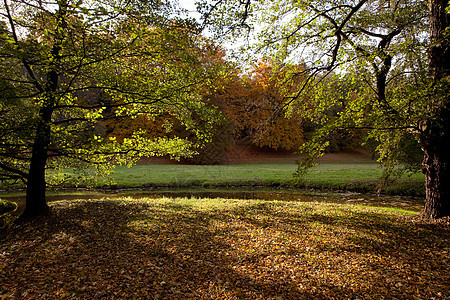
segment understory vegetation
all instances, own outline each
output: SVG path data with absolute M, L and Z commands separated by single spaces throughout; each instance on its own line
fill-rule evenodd
M 222 199 L 177 198 L 141 199 L 124 198 L 115 200 L 63 201 L 50 204 L 53 214 L 49 217 L 34 220 L 31 225 L 15 225 L 0 233 L 0 298 L 41 299 L 145 298 L 150 299 L 374 299 L 447 299 L 450 295 L 449 224 L 444 222 L 423 222 L 413 211 L 332 203 Z

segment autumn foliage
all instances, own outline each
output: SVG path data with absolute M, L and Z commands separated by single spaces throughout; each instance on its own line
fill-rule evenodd
M 226 113 L 235 125 L 235 133 L 237 139 L 249 139 L 252 144 L 256 146 L 276 149 L 295 150 L 304 142 L 301 116 L 294 114 L 288 117 L 286 114 L 286 97 L 296 86 L 287 80 L 287 66 L 279 66 L 269 59 L 265 59 L 260 61 L 251 69 L 249 73 L 232 82 L 228 88 L 233 93 L 226 93 L 223 98 L 226 105 Z M 291 68 L 301 69 L 300 65 Z
M 202 164 L 218 164 L 226 162 L 226 151 L 235 144 L 243 144 L 272 149 L 295 151 L 304 143 L 304 121 L 301 115 L 294 113 L 287 115 L 287 96 L 295 90 L 301 79 L 289 80 L 291 75 L 301 73 L 303 66 L 280 66 L 270 59 L 264 59 L 255 64 L 251 70 L 245 74 L 225 60 L 225 52 L 209 43 L 209 48 L 205 48 L 199 54 L 205 65 L 210 65 L 223 70 L 221 75 L 203 84 L 201 88 L 197 91 L 205 104 L 211 108 L 220 111 L 223 120 L 214 125 L 212 137 L 201 149 L 195 149 L 199 154 L 195 157 L 183 160 L 191 163 Z M 121 139 L 128 136 L 138 129 L 144 129 L 149 137 L 174 136 L 189 137 L 189 132 L 170 115 L 156 116 L 141 113 L 137 115 L 123 118 L 112 118 L 104 123 L 107 135 Z M 199 120 L 198 125 L 209 120 Z
M 446 299 L 450 296 L 448 247 L 449 227 L 444 224 L 423 224 L 408 212 L 345 204 L 291 201 L 204 199 L 190 198 L 128 199 L 61 201 L 51 204 L 54 215 L 46 219 L 37 220 L 32 226 L 13 227 L 4 234 L 0 231 L 0 299 L 203 299 L 421 299 Z

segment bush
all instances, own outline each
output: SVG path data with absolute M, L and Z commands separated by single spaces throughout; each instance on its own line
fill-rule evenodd
M 17 204 L 16 203 L 1 199 L 0 200 L 0 216 L 6 213 L 13 211 L 17 208 Z

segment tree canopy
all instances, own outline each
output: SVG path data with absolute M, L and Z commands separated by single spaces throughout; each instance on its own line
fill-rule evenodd
M 198 3 L 204 26 L 208 26 L 220 36 L 231 33 L 236 37 L 246 37 L 243 47 L 247 56 L 270 57 L 271 65 L 258 64 L 249 76 L 230 84 L 230 71 L 219 48 L 199 34 L 203 27 L 191 19 L 180 18 L 173 1 L 93 1 L 55 0 L 43 2 L 38 0 L 14 1 L 4 0 L 0 20 L 0 90 L 0 180 L 23 180 L 27 185 L 27 209 L 24 215 L 38 215 L 47 211 L 45 199 L 46 169 L 51 168 L 96 166 L 98 170 L 108 171 L 115 163 L 130 164 L 140 157 L 154 155 L 189 156 L 223 127 L 225 118 L 217 110 L 227 113 L 221 102 L 228 99 L 219 93 L 240 80 L 240 103 L 229 104 L 228 120 L 260 146 L 278 147 L 282 144 L 294 148 L 304 141 L 303 131 L 297 121 L 308 120 L 316 125 L 317 132 L 301 149 L 308 155 L 298 170 L 314 165 L 314 159 L 323 153 L 334 133 L 358 130 L 367 134 L 367 142 L 376 141 L 381 162 L 390 170 L 398 163 L 419 166 L 410 153 L 423 152 L 422 170 L 426 175 L 427 199 L 424 216 L 434 218 L 450 215 L 448 176 L 450 138 L 449 133 L 450 102 L 448 98 L 449 60 L 449 19 L 448 0 L 339 0 L 321 1 L 203 0 Z M 175 124 L 185 129 L 167 134 L 151 134 L 137 122 L 118 136 L 110 125 L 129 118 L 153 122 L 168 133 Z M 256 118 L 243 117 L 237 107 L 243 107 Z M 266 120 L 263 132 L 260 119 Z
M 0 100 L 0 179 L 14 179 L 24 181 L 27 185 L 27 208 L 23 216 L 40 215 L 48 210 L 45 200 L 46 169 L 53 168 L 94 166 L 104 171 L 112 167 L 110 162 L 128 164 L 143 156 L 167 154 L 176 157 L 192 155 L 193 151 L 192 145 L 208 139 L 209 129 L 219 118 L 213 108 L 209 108 L 202 102 L 197 90 L 199 85 L 207 85 L 210 79 L 220 72 L 219 66 L 211 66 L 201 57 L 213 47 L 208 41 L 200 36 L 195 23 L 177 17 L 175 8 L 168 2 L 158 1 L 75 1 L 67 0 L 41 1 L 9 1 L 5 0 L 0 11 L 1 16 L 0 31 L 1 57 Z M 119 140 L 105 133 L 103 126 L 106 117 L 137 117 L 144 114 L 151 118 L 165 113 L 178 120 L 196 137 L 196 141 L 178 137 L 165 137 L 149 138 L 141 128 L 137 128 L 127 138 Z
M 424 152 L 423 169 L 426 175 L 427 195 L 426 216 L 432 218 L 450 215 L 448 188 L 444 182 L 448 181 L 448 148 L 447 136 L 449 103 L 448 94 L 449 63 L 448 58 L 448 1 L 359 0 L 302 1 L 220 1 L 202 1 L 198 8 L 204 13 L 204 23 L 216 29 L 217 34 L 234 33 L 237 37 L 247 32 L 247 40 L 253 53 L 264 53 L 280 61 L 295 63 L 304 62 L 307 67 L 304 73 L 307 78 L 302 86 L 285 98 L 285 104 L 301 114 L 320 121 L 323 126 L 302 149 L 311 156 L 305 162 L 307 167 L 312 165 L 313 158 L 322 155 L 331 131 L 338 129 L 360 129 L 368 132 L 368 137 L 377 140 L 380 160 L 390 166 L 398 161 L 397 149 L 401 149 L 405 136 L 414 139 Z M 339 97 L 330 88 L 330 82 L 340 82 Z M 329 110 L 339 104 L 342 110 L 336 115 L 329 115 Z M 334 81 L 323 80 L 333 75 Z

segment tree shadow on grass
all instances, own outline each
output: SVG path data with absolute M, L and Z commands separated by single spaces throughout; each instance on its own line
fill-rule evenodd
M 302 271 L 314 280 L 320 279 L 316 285 L 327 292 L 327 296 L 362 296 L 372 297 L 427 298 L 433 297 L 442 298 L 450 297 L 450 270 L 449 249 L 450 241 L 450 233 L 448 225 L 424 223 L 411 216 L 391 213 L 387 211 L 374 208 L 354 209 L 347 205 L 327 206 L 331 211 L 320 209 L 316 211 L 314 207 L 317 203 L 304 206 L 299 210 L 292 212 L 289 204 L 265 203 L 241 208 L 233 211 L 250 224 L 259 228 L 273 228 L 272 232 L 283 232 L 286 238 L 292 238 L 298 242 L 287 243 L 282 254 L 291 257 L 291 262 L 295 261 L 303 267 Z M 329 277 L 339 277 L 340 285 Z
M 1 283 L 0 294 L 23 299 L 68 298 L 88 299 L 97 298 L 198 299 L 215 299 L 225 297 L 237 299 L 244 298 L 264 298 L 281 294 L 286 294 L 284 284 L 275 283 L 266 285 L 253 284 L 246 275 L 235 271 L 234 266 L 238 261 L 229 258 L 223 253 L 231 253 L 233 249 L 215 238 L 215 232 L 208 229 L 208 224 L 212 218 L 208 213 L 192 212 L 192 207 L 172 204 L 152 205 L 140 202 L 129 203 L 118 201 L 81 201 L 79 202 L 61 202 L 54 205 L 52 216 L 26 225 L 17 226 L 2 234 L 0 250 Z M 309 292 L 300 293 L 288 290 L 301 298 L 312 298 Z
M 99 201 L 60 202 L 53 205 L 54 214 L 48 218 L 39 220 L 32 224 L 16 227 L 2 234 L 0 249 L 0 295 L 9 295 L 24 299 L 63 298 L 91 299 L 96 298 L 114 299 L 133 298 L 160 299 L 218 299 L 222 297 L 230 299 L 322 299 L 362 297 L 366 295 L 403 298 L 438 296 L 448 296 L 448 288 L 442 287 L 447 281 L 449 262 L 445 257 L 443 244 L 448 237 L 448 231 L 422 227 L 415 224 L 408 226 L 393 217 L 383 217 L 382 213 L 369 212 L 330 216 L 315 211 L 314 206 L 306 206 L 300 211 L 293 211 L 270 202 L 260 202 L 231 209 L 199 210 L 190 205 L 173 202 L 156 203 L 136 200 L 120 201 Z

